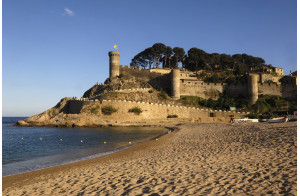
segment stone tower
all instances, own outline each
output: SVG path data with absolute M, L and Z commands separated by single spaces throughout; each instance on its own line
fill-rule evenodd
M 249 75 L 248 78 L 248 95 L 250 100 L 250 104 L 252 105 L 255 104 L 258 99 L 258 75 Z
M 109 54 L 109 77 L 114 77 L 119 76 L 120 72 L 120 63 L 119 65 L 120 52 L 115 51 L 111 51 L 107 54 Z
M 180 70 L 178 69 L 172 69 L 171 76 L 171 85 L 172 89 L 171 94 L 172 98 L 176 100 L 180 99 Z

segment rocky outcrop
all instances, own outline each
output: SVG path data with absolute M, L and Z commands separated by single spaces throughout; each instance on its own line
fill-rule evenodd
M 22 126 L 45 126 L 68 127 L 92 127 L 99 126 L 107 124 L 108 123 L 104 120 L 100 119 L 97 115 L 89 113 L 68 114 L 70 109 L 69 106 L 71 98 L 63 98 L 56 106 L 50 109 L 49 109 L 42 113 L 35 115 L 32 116 L 24 120 L 18 121 L 15 125 Z

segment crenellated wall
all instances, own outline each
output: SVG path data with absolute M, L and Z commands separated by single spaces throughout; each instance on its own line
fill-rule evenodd
M 281 84 L 267 83 L 258 83 L 258 94 L 260 95 L 264 94 L 265 95 L 278 95 L 282 96 L 282 86 Z
M 90 108 L 99 106 L 99 111 L 98 116 L 105 120 L 117 121 L 121 122 L 124 121 L 132 121 L 160 119 L 167 119 L 168 115 L 177 115 L 181 119 L 194 119 L 201 118 L 220 117 L 229 118 L 232 114 L 236 117 L 242 117 L 248 113 L 242 112 L 227 111 L 217 110 L 203 109 L 192 107 L 188 107 L 176 105 L 156 103 L 128 101 L 124 100 L 104 100 L 100 101 L 98 100 L 76 99 L 70 99 L 64 111 L 65 114 L 79 114 L 86 105 Z M 110 115 L 106 115 L 102 114 L 101 110 L 103 107 L 111 105 L 118 111 Z M 134 107 L 139 107 L 143 111 L 139 116 L 133 113 L 127 112 Z
M 230 115 L 235 115 L 235 117 L 241 117 L 247 113 L 233 112 L 229 112 L 218 110 L 220 111 L 214 110 L 202 109 L 191 107 L 187 107 L 175 105 L 166 104 L 150 103 L 140 102 L 136 102 L 120 100 L 103 100 L 100 106 L 101 108 L 110 105 L 119 110 L 111 115 L 102 115 L 101 117 L 104 119 L 115 119 L 119 121 L 137 120 L 160 119 L 167 119 L 167 115 L 176 115 L 180 118 L 185 118 L 218 117 L 230 117 Z M 134 107 L 140 107 L 143 112 L 139 115 L 132 113 L 128 112 L 129 108 L 130 109 Z
M 184 71 L 180 71 L 179 78 L 180 76 L 180 87 L 174 91 L 175 84 L 178 80 L 174 80 L 174 74 L 168 70 L 164 71 L 160 70 L 155 71 L 153 70 L 136 68 L 125 66 L 119 65 L 120 73 L 139 78 L 147 80 L 149 84 L 156 88 L 161 88 L 165 90 L 170 96 L 174 96 L 174 92 L 179 92 L 182 97 L 182 95 L 189 96 L 198 96 L 205 99 L 218 99 L 219 93 L 225 93 L 233 97 L 250 97 L 251 93 L 252 98 L 256 93 L 256 88 L 258 95 L 264 94 L 275 95 L 279 95 L 291 99 L 296 99 L 297 95 L 296 84 L 296 79 L 292 78 L 291 82 L 286 84 L 264 83 L 257 83 L 257 85 L 253 83 L 255 79 L 259 81 L 267 78 L 258 77 L 252 78 L 252 85 L 244 84 L 243 83 L 237 84 L 215 83 L 206 83 L 202 81 L 198 80 L 194 77 L 190 77 L 190 75 Z M 253 98 L 253 103 L 257 100 Z M 252 89 L 250 93 L 249 88 Z M 177 97 L 174 99 L 178 99 L 178 95 Z
M 202 81 L 198 81 L 182 80 L 180 89 L 181 95 L 199 96 L 200 97 L 206 99 L 212 98 L 213 99 L 218 99 L 219 95 L 219 93 L 226 93 L 234 97 L 243 96 L 247 96 L 247 85 L 245 84 L 237 84 L 217 83 L 206 83 Z

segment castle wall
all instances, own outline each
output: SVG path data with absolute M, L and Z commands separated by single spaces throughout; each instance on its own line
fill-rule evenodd
M 270 83 L 272 84 L 264 83 L 258 83 L 258 94 L 260 95 L 264 94 L 265 95 L 277 95 L 281 96 L 283 95 L 282 92 L 282 85 L 280 84 L 276 84 Z
M 69 111 L 64 111 L 65 114 L 79 114 L 81 110 L 87 106 L 91 109 L 94 107 L 100 106 L 98 115 L 102 120 L 107 120 L 107 122 L 134 122 L 144 120 L 144 121 L 155 120 L 166 120 L 168 115 L 178 115 L 178 120 L 183 119 L 190 121 L 205 122 L 215 122 L 216 118 L 223 118 L 222 122 L 229 122 L 231 114 L 237 118 L 241 118 L 248 113 L 243 112 L 225 111 L 217 110 L 203 109 L 192 107 L 188 107 L 176 105 L 140 102 L 121 100 L 104 100 L 100 101 L 96 100 L 78 99 L 68 100 L 68 107 Z M 110 105 L 117 109 L 117 112 L 110 115 L 105 115 L 101 113 L 102 108 Z M 139 115 L 129 112 L 128 111 L 134 107 L 140 107 L 143 112 Z
M 282 96 L 285 98 L 292 100 L 297 100 L 297 86 L 294 84 L 283 84 L 281 85 L 282 89 L 281 87 L 282 91 Z
M 222 85 L 224 86 L 224 92 L 229 95 L 233 97 L 248 97 L 248 89 L 247 84 L 226 84 Z
M 160 68 L 153 68 L 155 69 L 150 69 L 150 72 L 153 72 L 163 74 L 169 74 L 171 71 L 171 69 L 167 68 L 164 69 Z
M 119 65 L 120 72 L 121 73 L 129 76 L 136 77 L 147 80 L 150 80 L 163 75 L 161 74 L 163 73 L 153 72 L 152 72 L 148 69 L 134 68 L 126 66 Z
M 259 76 L 259 80 L 258 82 L 262 83 L 267 81 L 269 81 L 267 80 L 272 81 L 276 83 L 280 83 L 280 78 L 281 80 L 282 76 L 276 76 L 269 74 L 260 74 Z
M 171 81 L 170 74 L 163 74 L 159 72 L 155 72 L 151 71 L 148 69 L 134 68 L 120 65 L 120 73 L 130 76 L 135 77 L 148 81 L 149 84 L 155 88 L 161 88 L 167 92 L 169 95 L 171 92 Z
M 89 101 L 72 100 L 69 100 L 66 106 L 66 108 L 64 108 L 64 113 L 73 114 L 78 114 L 80 113 L 83 106 L 86 105 L 93 104 L 93 102 Z
M 223 85 L 219 84 L 221 83 L 214 84 L 216 83 L 207 83 L 195 81 L 190 81 L 182 80 L 180 88 L 181 95 L 194 96 L 198 96 L 205 99 L 209 99 L 210 98 L 214 99 L 218 99 L 219 95 L 219 92 L 223 93 Z
M 123 101 L 120 100 L 118 101 L 103 100 L 100 106 L 102 108 L 106 106 L 110 105 L 119 110 L 111 115 L 105 115 L 101 114 L 101 118 L 109 120 L 128 121 L 146 120 L 155 119 L 167 119 L 167 115 L 176 115 L 180 118 L 199 118 L 220 117 L 225 117 L 229 118 L 231 114 L 236 116 L 234 117 L 241 117 L 247 113 L 231 112 L 221 111 L 195 108 L 189 107 L 178 106 L 166 104 L 148 103 L 139 102 Z M 127 111 L 132 108 L 137 106 L 141 108 L 143 112 L 139 115 L 131 113 Z
M 252 87 L 245 84 L 208 83 L 198 80 L 194 77 L 191 77 L 186 73 L 182 71 L 180 73 L 180 95 L 193 96 L 198 96 L 205 99 L 218 99 L 219 95 L 219 92 L 228 94 L 233 97 L 249 97 L 250 95 L 248 91 Z M 147 69 L 135 68 L 120 65 L 119 67 L 120 73 L 130 76 L 139 78 L 147 81 L 151 85 L 155 88 L 161 88 L 166 91 L 169 95 L 173 96 L 172 87 L 173 86 L 172 79 L 172 74 L 166 74 L 171 70 L 163 71 L 159 70 L 155 71 Z M 294 78 L 288 80 L 287 84 L 261 83 L 257 83 L 258 95 L 264 94 L 275 95 L 279 95 L 291 99 L 296 99 L 297 96 L 296 83 Z M 277 76 L 276 77 L 264 74 L 259 77 L 252 78 L 253 81 L 256 80 L 258 81 L 272 79 L 276 82 L 281 77 Z M 254 89 L 256 85 L 252 85 Z
M 196 81 L 182 80 L 180 89 L 181 95 L 192 96 L 198 96 L 202 98 L 207 99 L 211 98 L 214 99 L 218 99 L 219 97 L 219 93 L 225 93 L 225 92 L 229 95 L 234 97 L 243 96 L 247 96 L 247 85 L 243 84 L 235 84 L 215 83 L 205 83 L 202 81 Z

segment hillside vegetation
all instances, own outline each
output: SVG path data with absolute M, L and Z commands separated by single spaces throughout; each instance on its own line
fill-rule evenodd
M 232 55 L 221 53 L 223 54 L 215 53 L 208 53 L 205 51 L 196 47 L 190 48 L 186 53 L 183 48 L 177 47 L 173 48 L 162 43 L 156 43 L 135 55 L 130 64 L 133 67 L 150 68 L 148 69 L 161 67 L 164 68 L 178 68 L 181 63 L 182 67 L 192 71 L 197 71 L 201 70 L 214 71 L 231 70 L 236 75 L 242 75 L 248 72 L 258 71 L 263 72 L 268 71 L 266 70 L 274 66 L 266 64 L 264 59 L 260 57 L 255 57 L 245 53 L 241 54 L 236 54 Z

